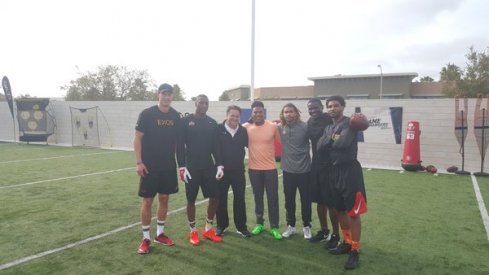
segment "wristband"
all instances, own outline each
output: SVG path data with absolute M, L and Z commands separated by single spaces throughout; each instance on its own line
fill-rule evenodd
M 144 163 L 140 160 L 138 160 L 137 162 L 136 160 L 136 165 L 139 165 Z

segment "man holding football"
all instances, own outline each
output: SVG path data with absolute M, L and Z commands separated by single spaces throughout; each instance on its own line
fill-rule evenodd
M 359 255 L 361 231 L 361 224 L 360 215 L 367 212 L 367 203 L 362 168 L 357 159 L 358 146 L 357 143 L 357 134 L 360 129 L 358 126 L 366 125 L 360 120 L 365 117 L 358 116 L 354 117 L 355 123 L 352 124 L 350 118 L 344 116 L 345 100 L 340 96 L 332 96 L 327 99 L 326 104 L 327 110 L 333 121 L 333 124 L 328 125 L 325 130 L 323 135 L 318 142 L 317 147 L 318 152 L 327 156 L 332 164 L 329 179 L 329 187 L 331 192 L 332 206 L 338 213 L 339 220 L 343 235 L 343 242 L 335 249 L 329 252 L 336 255 L 345 254 L 349 253 L 349 257 L 345 265 L 345 269 L 355 269 L 359 264 Z

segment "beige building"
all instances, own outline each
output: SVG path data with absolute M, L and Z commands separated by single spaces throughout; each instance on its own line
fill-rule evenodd
M 308 99 L 314 96 L 314 86 L 293 86 L 291 87 L 266 87 L 256 88 L 254 95 L 255 99 L 264 100 L 285 100 L 304 99 Z
M 250 86 L 248 85 L 241 85 L 241 86 L 234 88 L 229 89 L 224 92 L 227 93 L 230 100 L 233 101 L 243 101 L 249 100 L 250 95 Z
M 412 83 L 411 84 L 411 98 L 444 98 L 447 96 L 442 93 L 444 84 L 443 82 L 414 82 Z
M 307 79 L 314 81 L 314 95 L 321 98 L 326 98 L 332 95 L 340 95 L 350 99 L 372 99 L 383 98 L 387 99 L 404 98 L 410 98 L 411 90 L 411 84 L 413 79 L 419 75 L 416 73 L 392 73 L 388 74 L 373 74 L 351 75 L 341 75 L 318 77 L 311 77 Z
M 341 75 L 307 78 L 315 83 L 311 86 L 273 87 L 267 87 L 255 88 L 254 94 L 254 98 L 258 100 L 285 100 L 308 99 L 314 97 L 318 97 L 324 99 L 333 95 L 340 95 L 348 99 L 380 99 L 425 98 L 442 98 L 447 97 L 442 93 L 443 87 L 443 83 L 439 82 L 413 82 L 413 79 L 419 75 L 413 72 L 408 73 L 373 74 L 353 75 Z M 249 100 L 249 92 L 250 86 L 244 85 L 227 91 L 230 100 Z

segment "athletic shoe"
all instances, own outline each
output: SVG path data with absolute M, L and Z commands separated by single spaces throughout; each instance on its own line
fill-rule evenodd
M 253 229 L 251 232 L 252 235 L 258 235 L 262 232 L 265 231 L 265 228 L 263 224 L 257 224 Z
M 210 229 L 206 231 L 204 228 L 203 233 L 203 237 L 208 239 L 212 241 L 213 242 L 222 242 L 222 238 L 221 237 L 216 235 L 216 231 L 214 229 Z
M 329 232 L 331 232 L 328 229 L 326 230 L 322 230 L 318 231 L 316 235 L 310 238 L 309 240 L 311 243 L 315 243 L 320 242 L 327 241 L 330 236 Z
M 237 230 L 237 233 L 241 235 L 243 238 L 247 238 L 251 237 L 251 233 L 245 228 L 246 229 L 239 231 L 241 230 Z
M 331 234 L 330 240 L 327 242 L 326 247 L 329 250 L 333 250 L 339 245 L 340 241 L 340 240 L 339 236 L 335 234 Z
M 344 266 L 345 269 L 350 270 L 357 268 L 359 265 L 359 253 L 357 250 L 353 250 L 349 253 L 349 257 L 347 261 Z
M 282 233 L 281 235 L 278 228 L 273 228 L 270 230 L 270 234 L 277 240 L 281 240 L 283 238 Z
M 216 231 L 216 236 L 222 236 L 227 230 L 227 228 L 224 228 L 218 227 Z
M 198 246 L 200 243 L 199 235 L 197 230 L 192 230 L 190 234 L 190 243 L 195 246 Z
M 170 246 L 174 245 L 174 241 L 168 237 L 163 233 L 159 234 L 154 240 L 154 242 L 169 246 Z
M 348 254 L 351 250 L 351 245 L 346 243 L 342 242 L 335 248 L 331 250 L 330 251 L 331 254 L 335 255 Z
M 288 225 L 286 231 L 282 233 L 282 236 L 286 238 L 288 238 L 295 233 L 295 227 L 293 227 L 290 225 Z
M 150 247 L 151 241 L 148 239 L 143 239 L 138 248 L 138 253 L 141 254 L 145 254 L 149 253 L 150 249 Z
M 307 240 L 310 240 L 312 238 L 311 227 L 309 226 L 305 226 L 307 227 L 303 227 L 304 238 Z

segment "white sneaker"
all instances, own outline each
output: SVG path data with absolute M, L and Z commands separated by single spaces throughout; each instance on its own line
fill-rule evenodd
M 288 224 L 287 230 L 283 233 L 282 234 L 283 237 L 287 238 L 291 236 L 291 235 L 295 233 L 295 227 L 293 227 L 289 225 Z
M 307 240 L 311 239 L 312 238 L 311 227 L 309 226 L 305 226 L 307 227 L 303 227 L 304 238 Z

